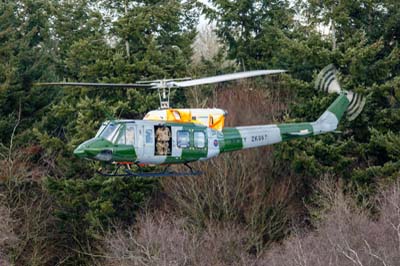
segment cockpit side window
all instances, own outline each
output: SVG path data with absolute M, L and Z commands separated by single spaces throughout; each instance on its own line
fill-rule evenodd
M 120 127 L 118 141 L 117 139 L 117 144 L 126 145 L 134 145 L 135 137 L 135 126 L 132 124 L 127 124 Z
M 121 126 L 119 130 L 119 137 L 117 141 L 117 144 L 124 144 L 122 145 L 126 144 L 126 128 L 125 126 Z
M 126 137 L 126 144 L 129 145 L 134 145 L 135 137 L 135 126 L 132 124 L 127 124 L 126 129 L 126 135 L 125 133 Z

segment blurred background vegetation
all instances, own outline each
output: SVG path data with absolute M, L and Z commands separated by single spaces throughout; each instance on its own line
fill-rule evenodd
M 324 265 L 329 257 L 339 265 L 395 265 L 399 258 L 400 190 L 398 183 L 400 172 L 400 2 L 396 0 L 369 0 L 349 1 L 327 0 L 257 0 L 163 1 L 14 0 L 0 2 L 0 220 L 0 265 L 262 265 Z M 205 174 L 198 177 L 163 178 L 159 180 L 134 178 L 105 178 L 93 174 L 97 164 L 78 160 L 71 155 L 74 147 L 93 136 L 100 125 L 110 115 L 118 118 L 141 119 L 147 111 L 158 108 L 157 94 L 140 90 L 67 89 L 33 87 L 32 83 L 40 81 L 131 82 L 139 80 L 190 76 L 197 77 L 247 70 L 283 68 L 290 71 L 287 75 L 251 80 L 174 92 L 172 101 L 176 107 L 218 107 L 228 110 L 228 126 L 315 120 L 334 98 L 313 91 L 313 80 L 319 70 L 330 62 L 338 66 L 342 88 L 357 91 L 368 98 L 363 113 L 354 121 L 340 123 L 340 134 L 332 134 L 224 155 L 196 165 Z M 367 237 L 372 231 L 377 237 Z

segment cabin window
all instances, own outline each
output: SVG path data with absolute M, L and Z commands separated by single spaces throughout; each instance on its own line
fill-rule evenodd
M 197 148 L 204 148 L 205 146 L 205 136 L 204 132 L 203 132 L 198 131 L 194 132 L 194 146 Z
M 152 144 L 152 138 L 153 140 L 152 133 L 152 129 L 146 129 L 145 133 L 146 143 L 150 144 L 151 142 Z
M 177 132 L 177 146 L 180 148 L 188 148 L 190 145 L 190 135 L 188 131 L 184 130 L 180 130 L 178 131 Z
M 127 125 L 120 127 L 119 138 L 117 142 L 117 144 L 126 145 L 134 145 L 135 133 L 135 129 L 134 125 L 130 124 L 127 124 Z

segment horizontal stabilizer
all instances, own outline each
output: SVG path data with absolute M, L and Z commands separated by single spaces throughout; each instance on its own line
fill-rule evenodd
M 302 130 L 295 132 L 288 132 L 284 133 L 285 135 L 298 136 L 305 136 L 313 133 L 311 131 L 306 129 L 307 130 Z

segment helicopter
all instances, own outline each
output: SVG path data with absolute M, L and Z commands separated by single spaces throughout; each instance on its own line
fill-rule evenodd
M 184 78 L 180 79 L 165 79 L 125 84 L 99 83 L 63 82 L 36 83 L 40 86 L 66 86 L 112 88 L 144 88 L 158 90 L 160 105 L 159 110 L 153 110 L 146 114 L 143 120 L 122 119 L 105 121 L 92 139 L 85 141 L 76 148 L 73 153 L 79 158 L 98 161 L 116 166 L 110 172 L 100 169 L 96 172 L 104 176 L 122 176 L 153 177 L 198 175 L 202 173 L 194 170 L 188 163 L 207 160 L 224 153 L 275 144 L 284 141 L 313 136 L 335 131 L 346 111 L 348 120 L 354 120 L 361 112 L 365 104 L 365 99 L 362 95 L 341 89 L 336 74 L 336 68 L 331 64 L 322 69 L 316 78 L 315 89 L 338 94 L 337 98 L 315 122 L 290 123 L 231 127 L 224 127 L 224 122 L 227 112 L 217 108 L 199 109 L 175 109 L 170 107 L 169 95 L 172 88 L 185 88 L 199 85 L 210 84 L 258 76 L 280 74 L 286 70 L 259 70 L 235 73 L 197 79 Z M 164 170 L 157 172 L 149 172 L 143 171 L 143 167 L 149 165 L 165 165 Z M 169 167 L 174 164 L 184 164 L 189 171 L 180 172 L 170 171 Z M 135 166 L 139 171 L 132 170 Z

